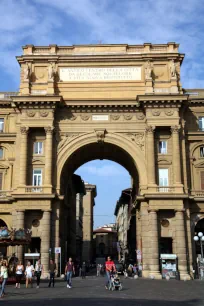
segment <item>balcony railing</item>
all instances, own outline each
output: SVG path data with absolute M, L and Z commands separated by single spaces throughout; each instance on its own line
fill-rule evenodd
M 10 99 L 11 96 L 15 96 L 18 95 L 18 92 L 0 92 L 0 99 Z
M 175 192 L 175 187 L 169 186 L 160 186 L 156 188 L 156 191 L 160 193 L 171 193 Z
M 43 193 L 43 187 L 41 186 L 26 186 L 25 191 L 27 193 Z
M 11 195 L 11 191 L 0 190 L 0 198 L 5 198 Z
M 204 197 L 204 190 L 191 190 L 191 194 L 196 197 Z

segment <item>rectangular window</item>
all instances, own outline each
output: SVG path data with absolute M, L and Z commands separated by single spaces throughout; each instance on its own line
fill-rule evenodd
M 34 169 L 33 172 L 33 186 L 42 186 L 42 169 Z
M 204 131 L 204 117 L 199 117 L 199 129 L 200 131 Z
M 4 128 L 4 119 L 2 118 L 0 118 L 0 132 L 3 132 Z
M 0 148 L 0 159 L 3 159 L 3 150 L 4 149 Z
M 168 169 L 159 169 L 159 186 L 168 186 L 169 184 L 168 173 Z M 168 192 L 168 188 L 159 188 L 159 191 L 162 192 Z
M 162 154 L 167 154 L 167 141 L 159 141 L 159 153 Z
M 34 145 L 34 154 L 42 154 L 43 152 L 43 142 L 35 142 Z
M 0 190 L 2 190 L 3 186 L 3 173 L 0 173 Z
M 200 172 L 201 184 L 201 190 L 204 190 L 204 171 L 202 171 Z
M 204 147 L 200 147 L 200 157 L 204 157 Z

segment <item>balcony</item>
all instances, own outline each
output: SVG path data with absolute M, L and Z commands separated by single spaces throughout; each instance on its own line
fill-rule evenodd
M 41 186 L 26 186 L 25 189 L 25 193 L 43 193 L 44 192 L 44 188 Z
M 204 190 L 191 190 L 191 195 L 195 197 L 200 197 L 204 198 Z
M 11 196 L 11 191 L 0 190 L 0 200 L 2 198 L 6 198 L 10 196 Z
M 18 92 L 0 92 L 0 101 L 2 99 L 6 100 L 4 99 L 9 100 L 11 96 L 17 96 L 18 94 Z
M 163 193 L 174 193 L 175 191 L 175 187 L 169 186 L 158 186 L 160 187 L 156 187 L 156 192 Z

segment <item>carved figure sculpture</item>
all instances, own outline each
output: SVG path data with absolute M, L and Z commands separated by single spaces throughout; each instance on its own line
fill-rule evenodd
M 152 77 L 152 67 L 150 62 L 148 59 L 148 61 L 145 68 L 145 79 L 151 79 Z
M 48 68 L 48 80 L 50 81 L 54 81 L 55 72 L 55 68 L 53 63 L 51 63 Z
M 176 68 L 174 60 L 172 59 L 170 66 L 170 73 L 171 77 L 176 77 Z
M 24 79 L 25 81 L 29 81 L 30 77 L 30 68 L 27 62 L 25 67 L 24 68 L 24 72 L 23 70 L 24 74 Z

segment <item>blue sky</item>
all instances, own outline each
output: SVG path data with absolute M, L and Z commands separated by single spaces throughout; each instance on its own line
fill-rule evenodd
M 181 73 L 181 79 L 184 88 L 204 88 L 204 59 L 203 52 L 204 30 L 204 1 L 195 0 L 116 0 L 0 0 L 0 91 L 16 91 L 19 87 L 19 68 L 14 56 L 22 54 L 21 46 L 26 44 L 43 45 L 55 44 L 64 45 L 81 44 L 112 43 L 144 44 L 144 42 L 163 43 L 174 41 L 180 44 L 180 52 L 186 54 Z M 88 165 L 85 165 L 77 171 L 83 175 L 85 180 L 98 185 L 98 196 L 96 202 L 96 215 L 105 215 L 109 208 L 114 206 L 116 199 L 120 196 L 121 189 L 129 187 L 129 176 L 120 166 L 107 161 L 95 161 Z M 114 220 L 113 217 L 95 217 L 95 226 Z M 108 194 L 105 186 L 107 181 L 112 192 Z M 111 175 L 101 175 L 105 168 L 107 172 L 111 169 Z M 120 177 L 117 172 L 121 172 Z

